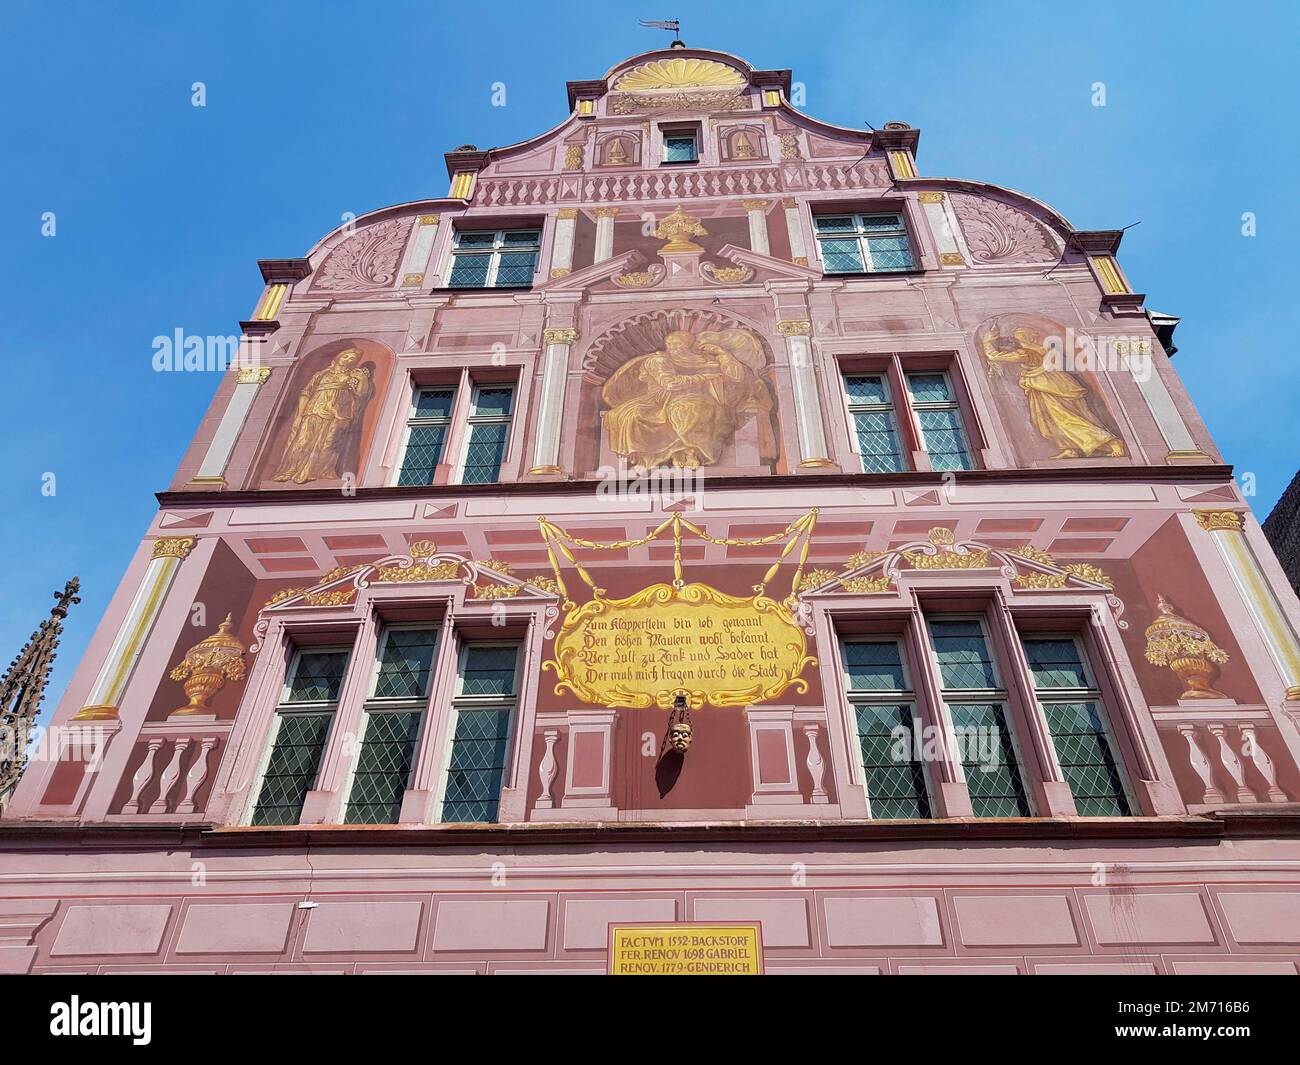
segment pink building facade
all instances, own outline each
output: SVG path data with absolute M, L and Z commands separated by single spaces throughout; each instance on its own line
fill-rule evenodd
M 375 211 L 328 235 L 303 258 L 260 261 L 266 287 L 218 389 L 0 827 L 0 968 L 12 972 L 605 972 L 609 924 L 760 923 L 767 973 L 1291 973 L 1300 958 L 1300 606 L 1167 357 L 1168 329 L 1121 270 L 1118 231 L 1082 231 L 1030 196 L 974 180 L 922 176 L 917 131 L 900 122 L 872 132 L 829 126 L 790 106 L 790 71 L 757 69 L 723 52 L 677 48 L 637 56 L 568 89 L 568 118 L 512 147 L 448 152 L 449 195 Z

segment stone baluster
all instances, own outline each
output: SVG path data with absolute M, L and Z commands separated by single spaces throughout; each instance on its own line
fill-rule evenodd
M 160 777 L 160 786 L 158 794 L 155 800 L 150 806 L 148 812 L 152 814 L 167 812 L 168 802 L 172 791 L 180 777 L 180 768 L 183 757 L 190 745 L 191 739 L 186 736 L 175 741 L 171 758 Z
M 146 754 L 141 764 L 137 769 L 132 779 L 132 790 L 129 798 L 122 808 L 122 812 L 128 814 L 134 814 L 139 812 L 140 796 L 154 776 L 156 755 L 165 741 L 161 738 L 155 738 L 148 741 Z
M 1215 785 L 1210 761 L 1196 741 L 1194 727 L 1190 724 L 1180 724 L 1177 729 L 1186 742 L 1188 749 L 1188 759 L 1190 765 L 1202 783 L 1203 792 L 1199 802 L 1211 804 L 1224 802 L 1224 796 Z
M 555 747 L 559 734 L 558 729 L 547 729 L 543 732 L 545 744 L 545 751 L 539 765 L 539 773 L 541 784 L 541 791 L 537 798 L 535 805 L 537 809 L 551 809 L 554 805 L 551 789 L 558 770 Z
M 204 737 L 200 742 L 200 749 L 186 776 L 185 788 L 183 796 L 175 812 L 185 814 L 196 812 L 196 797 L 209 772 L 209 755 L 217 743 L 217 737 Z
M 830 801 L 824 785 L 825 762 L 819 748 L 819 726 L 815 724 L 807 724 L 803 729 L 808 742 L 808 750 L 806 765 L 812 781 L 811 802 L 815 804 L 824 804 Z
M 1278 786 L 1275 768 L 1269 756 L 1260 744 L 1253 724 L 1243 723 L 1238 726 L 1242 744 L 1242 751 L 1249 759 L 1267 785 L 1267 802 L 1287 802 L 1287 796 Z
M 1240 759 L 1226 739 L 1226 727 L 1220 723 L 1212 723 L 1206 727 L 1214 739 L 1219 762 L 1232 781 L 1236 802 L 1251 803 L 1255 801 L 1254 793 L 1245 786 L 1244 770 Z

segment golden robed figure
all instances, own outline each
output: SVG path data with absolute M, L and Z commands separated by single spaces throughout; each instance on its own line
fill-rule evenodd
M 1018 382 L 1027 397 L 1030 421 L 1041 436 L 1060 450 L 1052 458 L 1063 459 L 1096 455 L 1120 457 L 1128 454 L 1124 443 L 1101 424 L 1089 405 L 1089 390 L 1068 371 L 1046 368 L 1047 349 L 1033 329 L 1016 328 L 1011 338 L 999 336 L 996 328 L 991 328 L 981 336 L 983 352 L 990 363 L 1015 362 L 1025 363 Z
M 618 370 L 605 385 L 602 394 L 609 407 L 604 419 L 611 449 L 632 465 L 650 468 L 666 465 L 689 468 L 715 464 L 748 414 L 756 417 L 760 457 L 768 461 L 777 459 L 777 446 L 772 426 L 773 401 L 770 386 L 761 375 L 765 362 L 760 342 L 746 329 L 732 329 L 695 334 L 677 330 L 666 335 L 664 350 L 634 358 Z
M 359 430 L 362 415 L 373 390 L 370 368 L 357 366 L 362 354 L 356 348 L 348 348 L 336 355 L 329 366 L 313 375 L 299 396 L 295 418 L 274 480 L 301 483 L 317 480 L 334 480 L 339 478 L 338 463 L 344 458 L 354 430 Z

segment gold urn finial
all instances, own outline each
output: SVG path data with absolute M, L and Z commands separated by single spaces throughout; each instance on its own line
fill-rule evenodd
M 679 205 L 657 225 L 655 236 L 668 242 L 660 248 L 660 253 L 687 252 L 703 251 L 702 247 L 687 238 L 709 234 L 697 217 L 685 213 L 682 207 Z
M 169 672 L 171 679 L 184 682 L 184 690 L 189 700 L 188 704 L 172 712 L 168 717 L 207 715 L 214 714 L 206 702 L 229 681 L 240 681 L 245 677 L 244 647 L 232 633 L 232 614 L 228 613 L 216 632 L 206 637 L 187 651 L 182 661 Z
M 1154 665 L 1168 667 L 1186 687 L 1179 699 L 1211 699 L 1226 700 L 1231 698 L 1209 685 L 1216 664 L 1226 663 L 1230 658 L 1212 639 L 1205 629 L 1181 615 L 1163 594 L 1157 594 L 1158 617 L 1146 628 L 1146 659 Z

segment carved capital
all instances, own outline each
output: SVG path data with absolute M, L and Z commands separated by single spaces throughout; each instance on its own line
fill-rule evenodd
M 942 192 L 920 192 L 918 198 L 921 203 L 942 203 L 944 198 Z
M 181 560 L 186 559 L 196 543 L 196 539 L 192 537 L 161 537 L 154 540 L 152 548 L 151 559 L 170 557 L 175 557 Z
M 549 328 L 544 330 L 544 342 L 546 345 L 557 344 L 571 344 L 575 342 L 577 338 L 577 330 L 573 328 Z
M 761 199 L 747 199 L 742 201 L 742 206 L 748 211 L 765 211 L 768 205 L 768 201 Z
M 245 367 L 238 370 L 237 379 L 237 384 L 254 384 L 259 385 L 263 384 L 268 380 L 271 373 L 271 367 Z
M 1239 511 L 1198 509 L 1193 511 L 1194 517 L 1202 529 L 1210 532 L 1227 530 L 1241 532 L 1244 527 L 1243 515 Z
M 783 320 L 777 322 L 777 330 L 779 334 L 786 337 L 799 336 L 812 336 L 812 323 L 808 320 Z
M 615 206 L 596 207 L 593 212 L 597 218 L 613 218 L 617 216 L 619 212 L 619 207 Z
M 430 213 L 418 216 L 418 223 L 421 225 L 438 225 L 440 222 L 440 215 L 437 213 Z
M 557 211 L 557 219 L 562 220 L 569 220 L 576 219 L 577 215 L 577 208 L 562 208 Z

